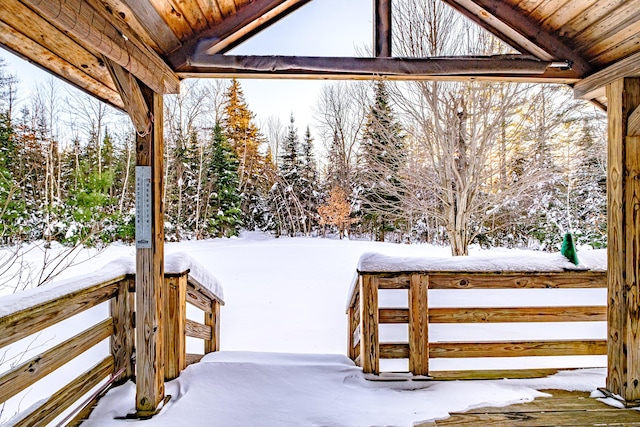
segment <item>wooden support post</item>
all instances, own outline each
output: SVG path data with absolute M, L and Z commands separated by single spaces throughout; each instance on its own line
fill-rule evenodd
M 187 272 L 181 275 L 165 277 L 164 286 L 164 313 L 163 325 L 165 329 L 164 334 L 165 368 L 164 374 L 165 380 L 171 380 L 177 378 L 182 370 L 186 368 L 186 335 L 185 331 L 186 325 L 186 304 Z
M 429 358 L 428 329 L 428 294 L 429 276 L 417 273 L 413 273 L 410 280 L 409 299 L 409 371 L 416 375 L 428 375 Z
M 220 351 L 220 308 L 221 306 L 219 301 L 213 300 L 211 304 L 211 313 L 205 312 L 205 325 L 210 326 L 212 335 L 210 340 L 205 340 L 204 343 L 205 348 L 204 349 L 205 355 L 211 352 Z
M 640 399 L 640 184 L 640 136 L 629 136 L 627 123 L 630 115 L 640 104 L 640 79 L 636 78 L 619 79 L 607 86 L 608 110 L 608 293 L 609 300 L 608 311 L 608 366 L 607 387 L 609 391 L 620 396 L 628 402 Z
M 136 320 L 137 333 L 136 338 L 136 408 L 139 415 L 153 414 L 164 397 L 164 358 L 162 320 L 162 311 L 163 307 L 162 292 L 164 277 L 164 244 L 163 221 L 163 97 L 139 82 L 144 99 L 153 121 L 151 130 L 147 135 L 137 137 L 136 190 Z
M 374 53 L 376 58 L 388 58 L 392 56 L 392 23 L 391 0 L 374 0 Z
M 110 312 L 113 319 L 113 334 L 110 340 L 111 353 L 114 357 L 115 373 L 124 368 L 124 372 L 115 379 L 116 384 L 123 383 L 134 376 L 134 372 L 133 355 L 135 343 L 134 318 L 134 294 L 132 290 L 134 279 L 124 279 L 119 284 L 119 290 L 115 297 L 110 300 Z
M 378 277 L 374 275 L 364 274 L 359 277 L 360 295 L 361 302 L 360 307 L 361 328 L 360 335 L 360 340 L 361 352 L 360 350 L 361 365 L 364 373 L 370 373 L 379 374 L 380 370 L 379 365 L 379 361 L 378 302 Z

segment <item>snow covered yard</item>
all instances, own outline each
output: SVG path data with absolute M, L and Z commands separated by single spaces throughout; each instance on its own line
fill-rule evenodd
M 369 382 L 346 357 L 346 299 L 359 258 L 366 251 L 404 257 L 447 257 L 449 249 L 422 245 L 412 246 L 355 241 L 308 238 L 273 238 L 257 233 L 248 233 L 239 238 L 167 244 L 166 253 L 185 252 L 208 268 L 223 285 L 226 304 L 222 309 L 221 352 L 208 355 L 202 362 L 188 367 L 178 379 L 167 383 L 167 393 L 173 397 L 160 414 L 144 425 L 162 426 L 189 425 L 225 426 L 244 425 L 277 426 L 355 426 L 386 425 L 409 426 L 422 421 L 446 417 L 449 412 L 490 405 L 501 406 L 531 399 L 542 394 L 536 390 L 555 388 L 590 391 L 605 385 L 605 369 L 594 369 L 566 372 L 545 379 L 460 382 Z M 111 391 L 100 403 L 87 425 L 122 425 L 132 422 L 113 419 L 134 411 L 135 386 L 129 383 Z M 91 261 L 65 271 L 63 277 L 71 277 L 96 269 L 119 256 L 135 254 L 133 246 L 113 245 Z M 602 337 L 607 330 L 600 323 L 568 331 L 543 326 L 525 333 L 555 336 L 568 332 L 577 337 Z M 564 302 L 543 292 L 501 296 L 523 305 L 556 305 Z M 600 290 L 566 293 L 565 297 L 574 304 L 605 304 L 607 295 Z M 477 305 L 480 300 L 488 306 L 501 303 L 495 291 L 464 296 L 459 302 Z M 434 334 L 482 339 L 482 333 L 475 329 L 440 330 L 434 329 Z M 491 331 L 499 337 L 522 337 L 522 325 L 502 325 Z M 502 255 L 508 253 L 516 259 L 527 260 L 527 251 L 497 251 Z M 452 303 L 451 298 L 441 292 L 433 296 L 443 306 Z M 557 360 L 532 360 L 525 363 L 557 366 Z M 584 360 L 584 366 L 604 366 L 604 360 Z M 189 341 L 188 352 L 202 352 Z M 403 332 L 389 331 L 391 337 Z M 499 360 L 486 363 L 504 363 Z

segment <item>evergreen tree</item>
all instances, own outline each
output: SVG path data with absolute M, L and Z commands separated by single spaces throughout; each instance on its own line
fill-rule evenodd
M 317 166 L 313 150 L 313 139 L 308 125 L 301 145 L 300 174 L 300 198 L 305 213 L 306 229 L 310 231 L 318 225 L 318 208 L 320 191 L 319 190 Z
M 220 124 L 216 122 L 211 138 L 211 154 L 206 166 L 205 173 L 207 200 L 207 206 L 205 216 L 208 220 L 208 228 L 209 234 L 218 237 L 230 237 L 238 234 L 242 221 L 241 200 L 238 190 L 238 160 L 234 151 L 227 142 L 223 134 Z
M 375 98 L 370 110 L 361 145 L 362 155 L 362 166 L 359 176 L 362 220 L 376 236 L 377 240 L 384 241 L 385 232 L 394 230 L 403 216 L 400 202 L 403 191 L 398 175 L 406 159 L 406 155 L 401 127 L 395 117 L 389 102 L 389 94 L 383 81 L 377 81 L 375 88 Z
M 261 150 L 265 142 L 254 122 L 254 115 L 249 109 L 244 99 L 244 95 L 238 81 L 234 79 L 225 94 L 224 113 L 224 119 L 222 123 L 223 132 L 229 144 L 234 150 L 239 160 L 238 171 L 238 186 L 241 197 L 241 207 L 243 215 L 243 224 L 250 229 L 265 229 L 268 223 L 263 206 L 267 205 L 267 194 L 275 180 L 275 174 L 271 160 Z

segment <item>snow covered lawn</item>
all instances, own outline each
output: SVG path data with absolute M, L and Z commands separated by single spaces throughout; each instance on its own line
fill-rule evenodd
M 447 257 L 450 249 L 421 245 L 401 245 L 313 238 L 273 238 L 257 233 L 248 233 L 239 238 L 167 244 L 166 253 L 184 252 L 210 270 L 223 286 L 226 305 L 222 307 L 221 352 L 209 355 L 200 363 L 188 367 L 178 379 L 167 383 L 167 392 L 173 398 L 159 415 L 143 424 L 149 426 L 361 426 L 379 425 L 410 426 L 417 422 L 446 417 L 449 412 L 489 405 L 500 406 L 531 399 L 540 395 L 539 389 L 557 388 L 588 391 L 604 386 L 606 372 L 603 368 L 566 372 L 545 379 L 460 382 L 430 382 L 426 381 L 380 382 L 366 381 L 360 370 L 346 358 L 346 300 L 360 256 L 367 251 L 402 257 Z M 508 300 L 515 305 L 554 305 L 563 304 L 579 305 L 606 304 L 606 290 L 561 291 L 562 298 L 545 290 L 535 293 L 497 295 L 494 291 L 455 296 L 437 292 L 430 301 L 445 306 L 452 304 L 499 305 Z M 524 330 L 521 324 L 494 326 L 491 339 L 560 336 L 567 333 L 575 337 L 602 338 L 607 330 L 602 321 L 563 330 L 554 324 Z M 133 422 L 113 419 L 135 411 L 135 385 L 128 383 L 112 391 L 102 400 L 88 424 L 96 426 L 122 425 Z M 134 247 L 113 245 L 91 261 L 65 271 L 61 277 L 70 277 L 96 270 L 117 257 L 135 255 Z M 474 328 L 434 329 L 435 339 L 483 339 L 483 333 Z M 482 256 L 509 255 L 525 261 L 529 252 L 496 250 Z M 557 360 L 534 360 L 529 366 L 556 366 Z M 604 366 L 604 359 L 584 359 L 583 366 Z M 188 352 L 203 352 L 196 342 L 188 341 Z M 390 330 L 385 333 L 393 339 L 407 332 Z M 502 364 L 500 360 L 486 362 Z

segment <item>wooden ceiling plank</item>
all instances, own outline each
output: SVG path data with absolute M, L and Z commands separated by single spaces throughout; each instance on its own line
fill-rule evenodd
M 124 105 L 124 107 L 132 121 L 136 130 L 139 134 L 143 134 L 149 132 L 152 121 L 149 114 L 149 110 L 141 90 L 134 76 L 119 65 L 108 58 L 104 57 L 105 63 L 117 87 Z
M 579 16 L 587 9 L 600 0 L 584 0 L 580 1 L 568 0 L 563 5 L 558 7 L 556 10 L 541 21 L 542 28 L 548 31 L 552 31 L 561 36 L 565 36 L 564 28 L 567 23 Z
M 592 44 L 583 50 L 585 55 L 590 58 L 596 57 L 601 54 L 609 51 L 614 48 L 619 46 L 629 40 L 640 35 L 640 19 L 634 22 L 624 26 L 621 26 L 619 31 L 612 31 L 608 33 L 608 36 L 603 37 L 599 37 L 597 42 Z M 628 56 L 624 54 L 617 55 L 617 58 Z
M 87 51 L 85 47 L 81 46 L 29 8 L 25 8 L 18 0 L 3 0 L 3 6 L 0 10 L 0 20 L 13 29 L 38 44 L 45 49 L 53 54 L 77 69 L 82 73 L 89 75 L 106 86 L 115 91 L 115 87 L 111 81 L 110 77 L 101 59 L 97 57 L 91 52 Z M 35 57 L 31 59 L 37 62 L 40 58 Z
M 613 13 L 619 6 L 624 4 L 627 0 L 613 0 L 603 1 L 599 0 L 594 2 L 591 6 L 584 10 L 573 19 L 566 23 L 561 31 L 561 35 L 570 39 L 574 39 L 579 33 L 604 17 Z
M 615 15 L 614 13 L 606 15 L 596 22 L 593 23 L 575 37 L 576 42 L 573 44 L 575 48 L 584 51 L 596 44 L 607 39 L 620 32 L 628 34 L 632 26 L 640 21 L 640 0 L 630 1 L 616 10 Z
M 628 129 L 628 136 L 640 136 L 640 106 L 638 106 L 629 116 L 627 125 Z
M 175 93 L 179 92 L 179 78 L 156 53 L 139 42 L 128 28 L 124 28 L 116 21 L 108 21 L 84 0 L 49 0 L 45 1 L 33 0 L 21 0 L 60 29 L 89 45 L 96 50 L 124 67 L 156 92 L 160 94 Z
M 521 53 L 528 53 L 542 60 L 550 60 L 554 59 L 550 54 L 514 29 L 500 20 L 495 16 L 471 0 L 443 0 L 443 1 L 466 17 L 491 33 Z
M 592 74 L 578 82 L 574 86 L 574 95 L 576 98 L 589 99 L 595 98 L 602 90 L 606 85 L 618 79 L 626 77 L 635 76 L 639 73 L 640 67 L 640 51 L 615 63 L 604 69 Z
M 210 26 L 216 25 L 222 22 L 223 17 L 218 4 L 217 0 L 196 0 L 200 6 L 201 10 L 206 11 L 205 16 Z
M 165 0 L 171 3 L 174 9 L 181 13 L 184 18 L 195 35 L 197 34 L 210 26 L 203 12 L 196 1 Z
M 555 59 L 572 61 L 574 70 L 580 75 L 587 75 L 592 69 L 591 65 L 572 48 L 565 44 L 563 40 L 547 32 L 542 30 L 538 24 L 521 15 L 518 11 L 509 6 L 505 5 L 503 1 L 499 0 L 472 0 L 472 2 L 480 6 L 500 20 L 514 29 L 552 55 Z
M 177 70 L 187 65 L 205 51 L 209 54 L 221 53 L 228 50 L 256 33 L 266 26 L 275 22 L 310 0 L 255 0 L 233 15 L 223 20 L 222 23 L 204 32 L 168 57 L 168 62 Z
M 592 63 L 601 68 L 616 61 L 620 58 L 624 58 L 631 55 L 636 52 L 640 51 L 640 33 L 638 33 L 615 46 L 613 46 L 590 59 Z
M 171 30 L 167 24 L 160 16 L 155 8 L 148 1 L 132 0 L 116 0 L 120 3 L 128 7 L 140 24 L 163 52 L 167 54 L 177 49 L 181 46 L 181 42 Z
M 220 10 L 223 17 L 223 19 L 228 17 L 238 12 L 238 8 L 235 1 L 233 0 L 217 0 L 218 5 Z
M 28 37 L 13 28 L 5 23 L 0 21 L 0 44 L 9 51 L 31 62 L 35 65 L 51 73 L 75 87 L 118 109 L 123 110 L 124 105 L 117 91 L 108 86 L 104 83 L 85 73 L 72 64 L 57 55 L 41 45 L 34 42 Z
M 166 23 L 177 38 L 183 43 L 185 42 L 193 36 L 193 31 L 183 15 L 168 1 L 164 0 L 127 0 L 128 4 L 133 5 L 133 3 L 150 3 L 156 11 L 157 15 Z

